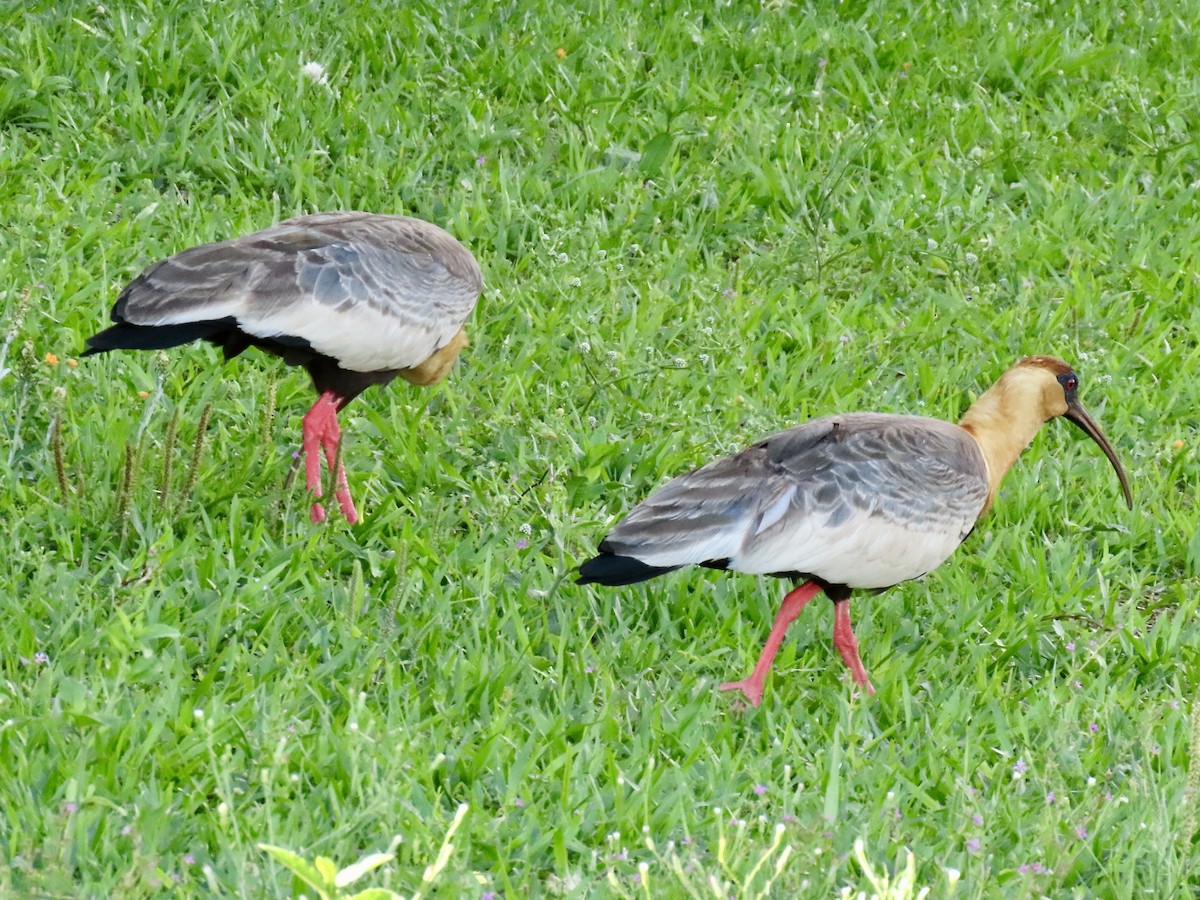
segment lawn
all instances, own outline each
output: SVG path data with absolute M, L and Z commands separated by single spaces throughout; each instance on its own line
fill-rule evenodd
M 895 896 L 1183 896 L 1200 890 L 1193 710 L 1200 633 L 1197 422 L 1200 394 L 1200 5 L 886 2 L 642 3 L 355 4 L 109 2 L 7 4 L 0 13 L 0 446 L 8 485 L 0 499 L 0 895 L 19 897 L 291 896 L 306 889 L 261 843 L 344 865 L 392 847 L 395 856 L 354 884 L 445 897 L 829 896 L 903 878 L 910 849 L 914 882 Z M 1049 422 L 1005 481 L 993 511 L 951 560 L 924 579 L 855 600 L 856 629 L 878 694 L 859 696 L 832 647 L 830 604 L 814 602 L 788 634 L 760 709 L 746 711 L 715 686 L 750 670 L 787 583 L 694 569 L 628 588 L 575 587 L 572 576 L 614 520 L 665 479 L 815 414 L 864 409 L 955 418 L 1018 357 L 1060 355 L 1078 368 L 1081 399 L 1109 433 L 1135 484 L 1131 513 L 1104 456 L 1069 423 Z M 346 410 L 344 457 L 364 522 L 311 524 L 303 486 L 288 480 L 311 390 L 305 375 L 253 350 L 225 365 L 211 346 L 80 358 L 122 286 L 150 262 L 188 246 L 249 232 L 289 216 L 336 208 L 410 214 L 441 224 L 476 253 L 488 284 L 469 325 L 473 342 L 445 383 L 371 389 Z

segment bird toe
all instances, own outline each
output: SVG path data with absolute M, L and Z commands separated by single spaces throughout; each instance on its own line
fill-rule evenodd
M 763 693 L 763 686 L 748 679 L 745 679 L 740 681 L 723 683 L 719 686 L 719 690 L 724 691 L 736 690 L 741 692 L 753 707 L 757 707 L 761 704 Z

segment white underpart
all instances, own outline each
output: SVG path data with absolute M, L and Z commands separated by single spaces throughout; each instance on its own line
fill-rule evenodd
M 815 516 L 748 541 L 745 551 L 731 556 L 729 568 L 740 572 L 763 574 L 792 571 L 818 574 L 825 581 L 854 588 L 882 588 L 926 574 L 947 559 L 959 545 L 965 528 L 956 527 L 951 532 L 914 530 L 912 523 L 898 524 L 864 511 L 853 514 L 844 522 L 831 527 Z
M 337 360 L 340 367 L 349 371 L 370 372 L 406 368 L 418 365 L 449 341 L 459 329 L 449 322 L 435 330 L 381 311 L 367 304 L 354 304 L 341 311 L 314 300 L 279 305 L 265 311 L 260 308 L 256 315 L 247 313 L 248 298 L 245 292 L 234 293 L 230 291 L 204 307 L 204 318 L 218 319 L 233 316 L 243 331 L 260 338 L 284 336 L 298 337 L 306 341 L 319 353 Z M 185 307 L 155 317 L 154 325 L 186 323 L 195 319 L 195 310 Z
M 794 572 L 813 574 L 832 584 L 843 584 L 851 588 L 883 588 L 924 575 L 945 561 L 956 549 L 971 523 L 965 522 L 943 531 L 915 531 L 913 524 L 895 524 L 868 510 L 856 512 L 840 524 L 830 526 L 822 515 L 788 520 L 775 503 L 765 513 L 761 529 L 753 517 L 734 523 L 686 546 L 643 547 L 629 553 L 650 566 L 678 566 L 728 558 L 728 569 L 751 574 Z M 773 528 L 767 522 L 769 515 L 774 517 Z
M 368 372 L 412 367 L 424 362 L 433 352 L 446 344 L 458 330 L 457 326 L 447 324 L 437 331 L 405 321 L 365 304 L 353 306 L 343 311 L 335 311 L 318 303 L 293 305 L 261 319 L 239 317 L 239 326 L 250 335 L 267 338 L 279 335 L 290 335 L 303 338 L 319 353 L 337 360 L 340 367 L 351 371 Z

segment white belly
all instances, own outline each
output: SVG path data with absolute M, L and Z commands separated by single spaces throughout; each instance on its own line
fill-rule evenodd
M 767 574 L 794 571 L 813 575 L 832 584 L 842 584 L 852 588 L 882 588 L 926 574 L 950 556 L 960 543 L 963 529 L 954 527 L 952 533 L 915 531 L 912 525 L 893 524 L 873 515 L 861 514 L 833 527 L 812 520 L 792 523 L 792 527 L 757 536 L 744 553 L 731 557 L 729 569 L 752 574 Z

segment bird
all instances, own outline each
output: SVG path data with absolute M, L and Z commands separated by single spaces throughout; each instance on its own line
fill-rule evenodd
M 443 229 L 417 218 L 342 210 L 292 218 L 251 234 L 183 250 L 146 268 L 121 291 L 111 311 L 112 326 L 86 339 L 86 355 L 118 349 L 164 349 L 203 339 L 221 347 L 226 361 L 254 346 L 307 370 L 319 397 L 303 418 L 301 453 L 305 459 L 307 489 L 321 497 L 320 451 L 331 473 L 336 465 L 335 493 L 344 517 L 352 524 L 360 520 L 338 452 L 342 436 L 336 414 L 369 386 L 388 383 L 398 376 L 418 385 L 429 385 L 445 377 L 468 340 L 464 326 L 483 289 L 482 273 L 472 253 Z M 324 521 L 326 514 L 320 502 L 313 501 L 311 521 Z
M 1128 478 L 1108 437 L 1078 399 L 1079 377 L 1067 363 L 1049 356 L 1027 356 L 1014 364 L 972 404 L 958 424 L 927 417 L 869 412 L 822 416 L 765 438 L 746 449 L 672 479 L 631 510 L 601 541 L 596 555 L 579 566 L 577 584 L 630 585 L 691 565 L 792 579 L 797 585 L 785 595 L 757 663 L 748 677 L 719 685 L 722 691 L 738 691 L 756 708 L 762 701 L 765 680 L 789 625 L 811 599 L 823 591 L 834 605 L 833 643 L 855 682 L 870 695 L 875 691 L 862 662 L 850 617 L 850 592 L 862 589 L 877 591 L 925 575 L 946 560 L 991 508 L 1002 479 L 1045 422 L 1060 415 L 1072 422 L 1100 446 L 1115 470 L 1129 508 L 1134 508 Z

